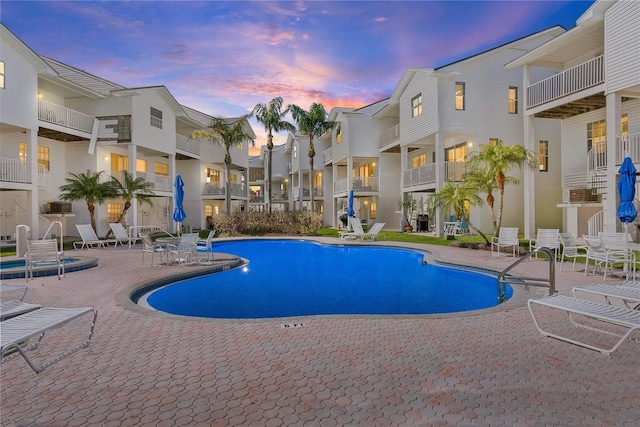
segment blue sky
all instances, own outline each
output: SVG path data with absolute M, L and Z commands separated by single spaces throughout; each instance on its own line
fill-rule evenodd
M 570 29 L 594 1 L 519 1 L 256 1 L 1 1 L 0 14 L 3 23 L 36 52 L 128 87 L 165 85 L 180 103 L 214 116 L 239 116 L 277 96 L 283 96 L 285 104 L 294 103 L 306 109 L 313 102 L 320 102 L 329 110 L 334 106 L 357 107 L 388 97 L 407 68 L 441 66 L 555 25 Z M 252 123 L 258 136 L 257 145 L 264 143 L 264 133 L 256 123 Z

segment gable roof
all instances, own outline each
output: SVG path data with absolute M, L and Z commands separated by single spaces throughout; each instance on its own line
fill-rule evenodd
M 40 55 L 40 56 L 58 75 L 62 79 L 66 80 L 74 85 L 82 87 L 102 96 L 110 95 L 112 91 L 125 89 L 125 87 L 114 83 L 84 71 L 50 58 Z

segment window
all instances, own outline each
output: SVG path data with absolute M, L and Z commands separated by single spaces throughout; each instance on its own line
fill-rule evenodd
M 293 158 L 297 158 L 297 143 L 294 143 L 293 150 Z
M 373 177 L 374 173 L 375 163 L 371 163 L 369 164 L 365 164 L 353 169 L 353 176 L 356 176 L 356 169 L 357 171 L 357 176 L 362 177 Z
M 209 205 L 205 205 L 205 210 L 204 208 L 205 213 L 205 217 L 212 216 L 213 216 L 213 206 Z
M 336 142 L 338 143 L 342 142 L 342 132 L 341 125 L 338 125 L 336 132 Z
M 412 117 L 416 117 L 422 113 L 422 97 L 420 92 L 418 95 L 417 95 L 411 99 Z
M 117 171 L 128 170 L 128 157 L 117 154 L 112 153 L 111 156 L 111 170 L 113 171 Z
M 604 154 L 606 147 L 606 121 L 604 120 L 593 122 L 587 124 L 587 150 L 590 151 L 594 147 L 598 147 L 596 151 L 600 154 Z
M 548 170 L 548 162 L 549 158 L 548 147 L 548 141 L 544 140 L 540 140 L 542 141 L 539 141 L 539 171 L 543 172 L 547 172 Z
M 514 86 L 509 86 L 508 93 L 508 110 L 509 114 L 517 114 L 518 112 L 518 88 Z
M 426 164 L 426 154 L 422 154 L 412 158 L 412 168 L 416 168 L 427 165 Z
M 122 212 L 123 208 L 123 204 L 113 203 L 108 203 L 107 206 L 107 221 L 111 223 L 114 223 L 118 221 Z
M 313 188 L 321 188 L 322 186 L 322 175 L 323 174 L 319 173 L 315 175 L 313 179 Z
M 621 118 L 621 135 L 626 136 L 624 135 L 628 135 L 628 114 L 624 114 Z
M 136 159 L 136 171 L 146 173 L 147 171 L 147 161 L 143 159 Z
M 498 144 L 499 138 L 489 138 L 489 144 L 490 146 L 494 146 Z
M 44 167 L 46 171 L 50 171 L 50 152 L 49 147 L 43 146 L 39 146 L 37 147 L 38 159 L 38 164 L 43 166 Z
M 168 164 L 155 162 L 154 165 L 154 171 L 156 175 L 168 176 L 169 174 L 169 166 Z
M 237 183 L 238 181 L 238 176 L 235 174 L 231 174 L 230 177 L 230 182 L 233 183 Z
M 19 159 L 21 162 L 27 160 L 27 144 L 24 142 L 19 142 Z
M 152 107 L 150 107 L 150 125 L 157 128 L 162 129 L 162 111 L 159 110 Z
M 220 182 L 220 171 L 213 169 L 207 168 L 206 171 L 207 182 Z
M 4 61 L 0 61 L 0 89 L 4 89 L 5 87 L 5 65 Z
M 376 219 L 377 215 L 377 204 L 374 202 L 373 201 L 370 205 L 370 218 L 372 219 Z
M 455 109 L 458 110 L 465 110 L 465 83 L 461 82 L 456 82 L 455 85 Z

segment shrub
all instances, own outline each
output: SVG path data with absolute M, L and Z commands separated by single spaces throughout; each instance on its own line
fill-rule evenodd
M 265 212 L 241 212 L 230 215 L 221 215 L 213 217 L 213 223 L 217 232 L 216 236 L 231 237 L 241 235 L 259 236 L 269 234 L 294 235 L 316 235 L 318 231 L 322 226 L 321 219 L 318 215 L 307 212 L 275 212 L 270 215 Z

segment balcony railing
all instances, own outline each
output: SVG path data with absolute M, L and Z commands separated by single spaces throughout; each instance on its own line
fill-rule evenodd
M 348 178 L 343 178 L 338 180 L 334 182 L 334 193 L 345 192 L 352 189 L 355 192 L 375 192 L 379 191 L 379 177 L 353 177 L 351 182 L 351 186 L 349 189 L 349 183 Z
M 300 191 L 302 191 L 302 197 L 305 198 L 309 198 L 310 196 L 310 190 L 308 186 L 298 187 L 293 186 L 292 190 L 294 199 L 299 199 L 300 195 Z M 314 193 L 314 197 L 322 197 L 323 195 L 322 188 L 320 187 L 314 187 L 313 189 Z M 284 200 L 282 201 L 286 200 L 288 199 L 282 199 Z
M 409 169 L 404 171 L 404 180 L 403 187 L 409 187 L 419 185 L 434 183 L 435 181 L 435 164 L 431 163 L 420 167 Z
M 587 154 L 588 168 L 589 171 L 604 169 L 607 167 L 607 158 L 606 141 L 601 141 L 594 144 Z
M 325 164 L 331 163 L 332 161 L 332 147 L 328 147 L 324 152 Z
M 224 183 L 219 182 L 214 182 L 212 183 L 202 183 L 202 195 L 226 195 Z M 247 196 L 246 189 L 246 185 L 237 183 L 230 183 L 230 195 L 235 196 Z
M 631 134 L 623 135 L 617 138 L 616 143 L 617 150 L 616 151 L 616 160 L 617 164 L 621 164 L 625 156 L 630 156 L 634 163 L 640 163 L 640 132 Z
M 173 186 L 169 176 L 163 175 L 159 175 L 154 173 L 136 172 L 136 176 L 143 178 L 148 182 L 154 183 L 153 191 L 173 191 Z M 116 179 L 121 183 L 124 184 L 124 171 L 108 171 L 105 177 L 112 177 Z
M 31 183 L 30 162 L 24 160 L 0 157 L 0 181 L 23 183 Z
M 466 162 L 462 161 L 455 162 L 444 162 L 445 170 L 445 181 L 462 181 L 462 177 L 465 172 L 466 166 Z
M 180 149 L 184 151 L 198 155 L 200 154 L 200 144 L 198 141 L 190 139 L 182 135 L 176 134 L 176 148 Z
M 44 100 L 38 100 L 38 119 L 42 121 L 58 125 L 91 134 L 94 121 L 94 117 L 85 114 Z
M 382 147 L 396 141 L 400 138 L 399 125 L 398 123 L 390 128 L 386 129 L 380 135 L 379 147 Z
M 599 84 L 604 82 L 604 57 L 600 56 L 531 85 L 527 89 L 527 109 L 568 95 Z

